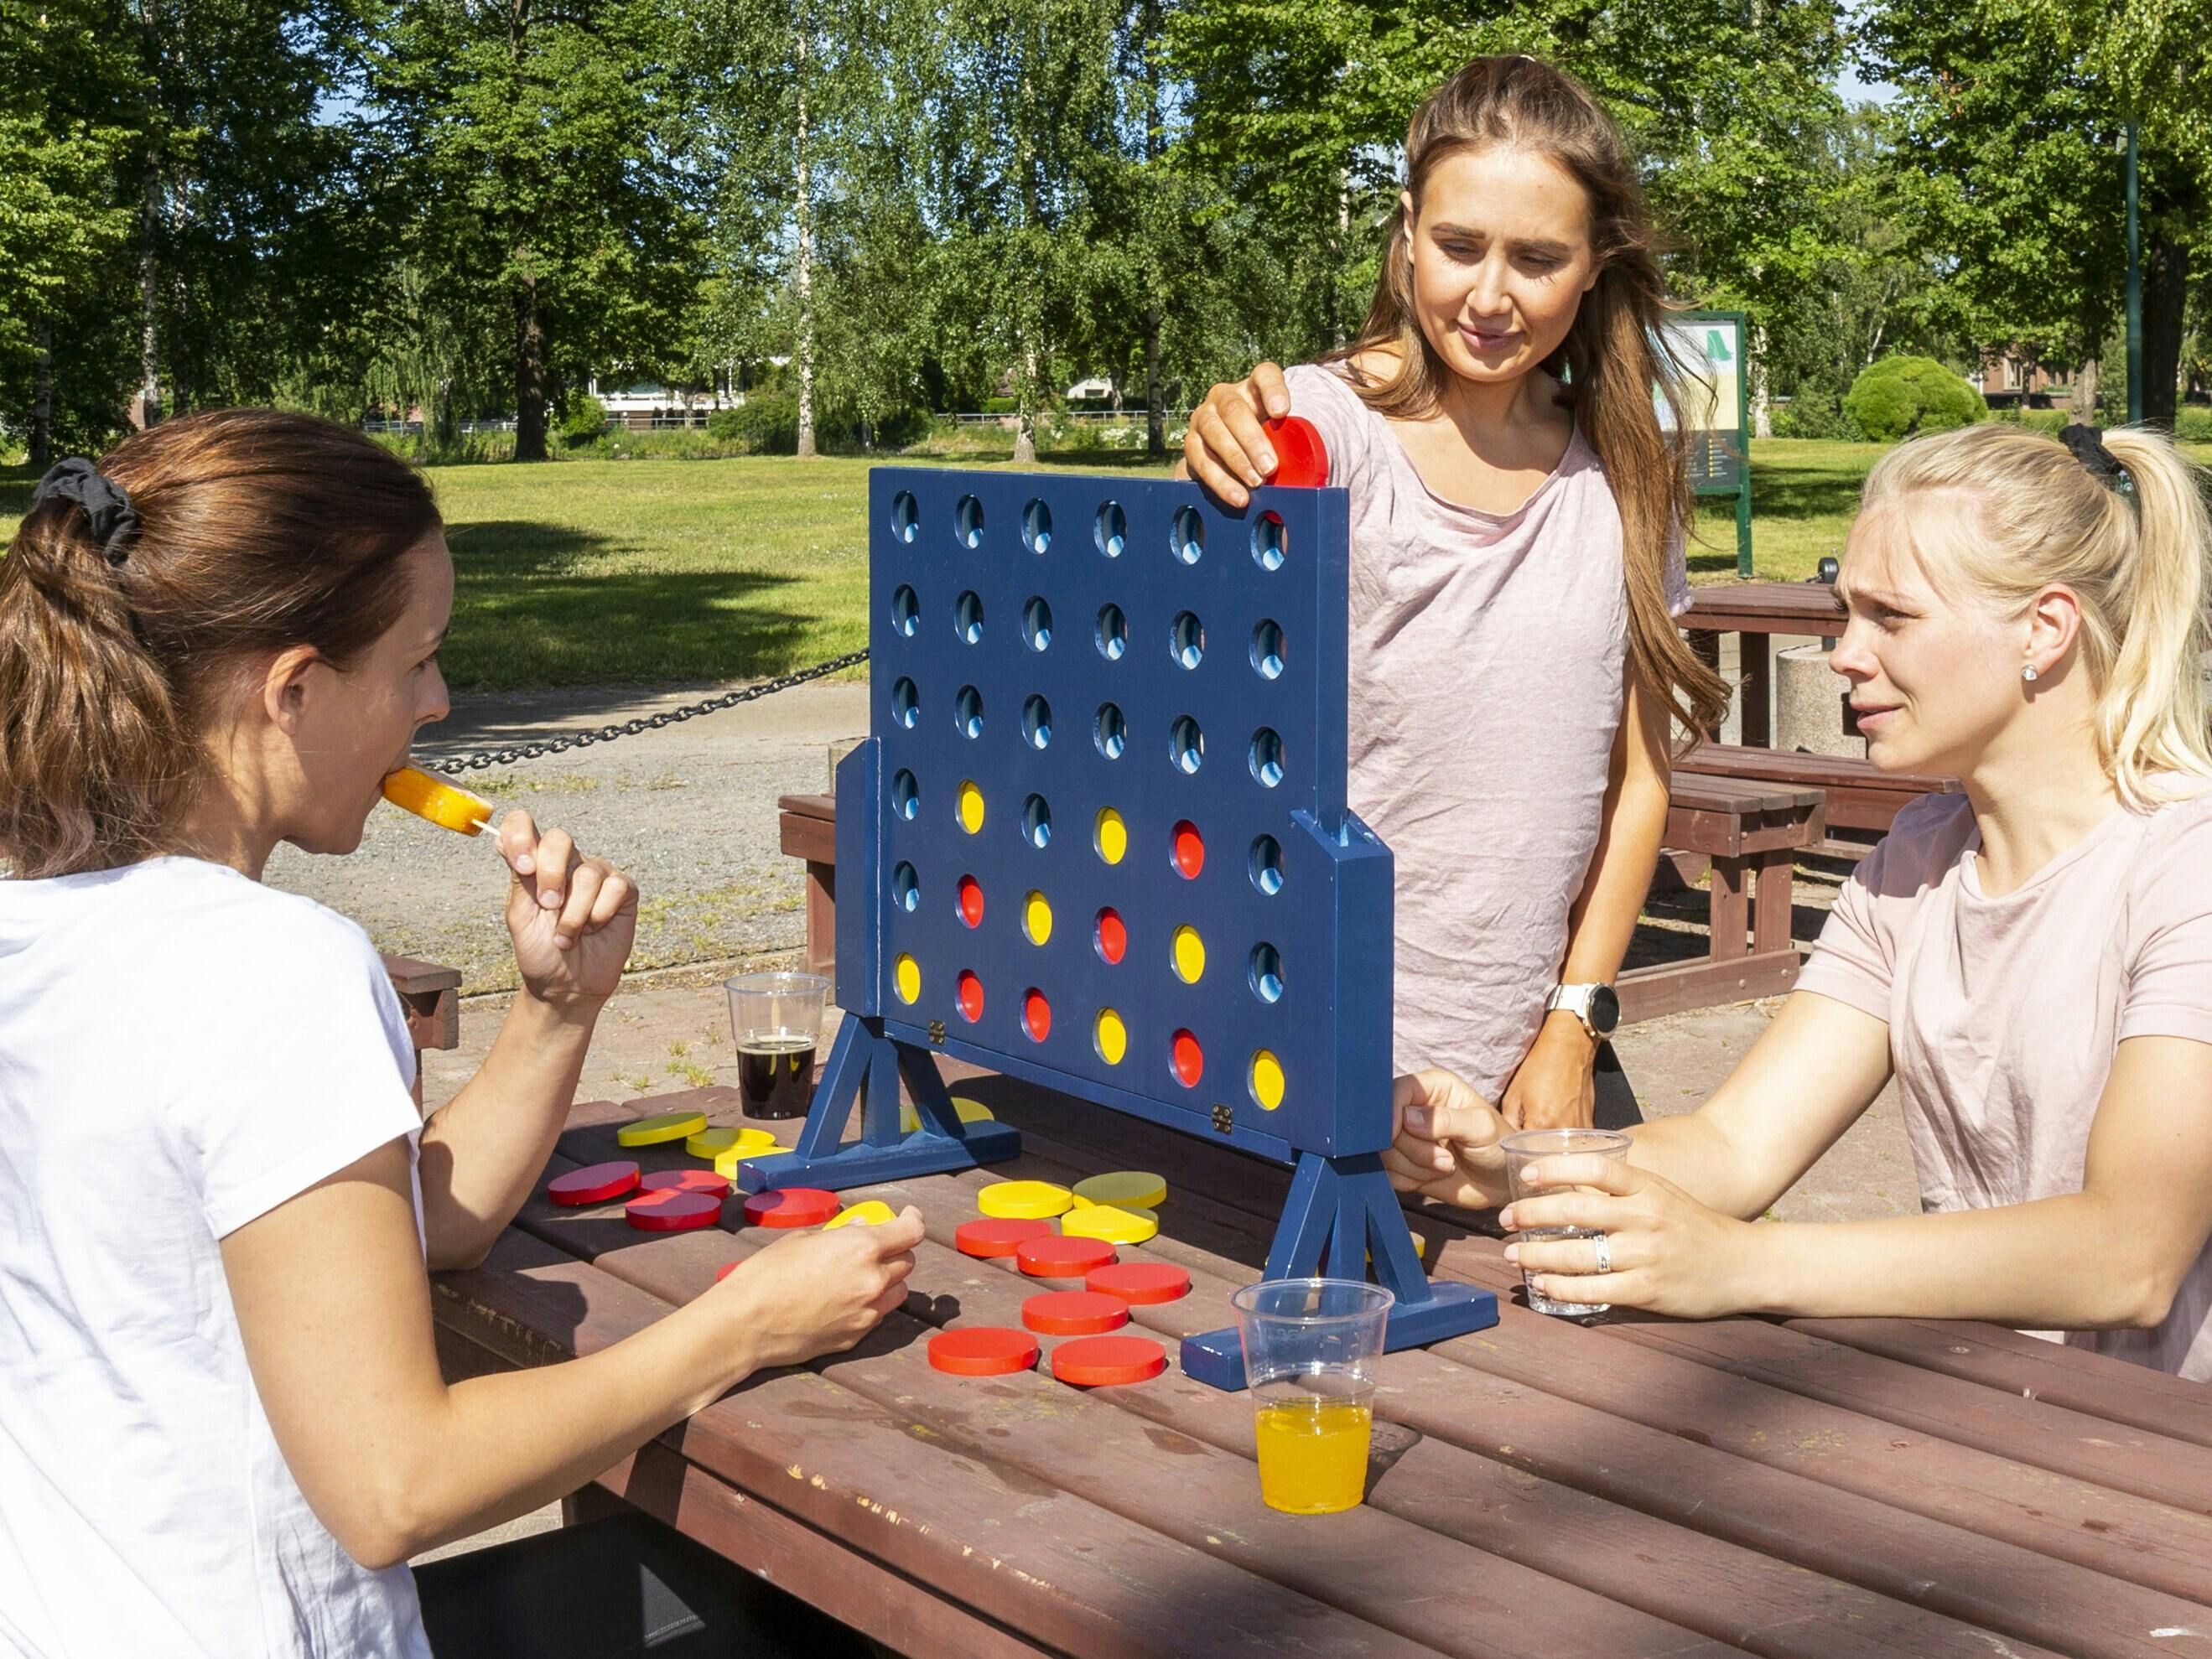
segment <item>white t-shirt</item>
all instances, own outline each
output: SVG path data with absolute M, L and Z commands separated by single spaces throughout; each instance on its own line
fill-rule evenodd
M 0 1650 L 40 1656 L 428 1656 L 411 1575 L 404 1565 L 373 1572 L 353 1561 L 312 1511 L 282 1456 L 248 1370 L 218 1240 L 384 1144 L 420 1133 L 404 1014 L 369 940 L 352 921 L 215 864 L 164 858 L 115 871 L 36 881 L 0 880 Z

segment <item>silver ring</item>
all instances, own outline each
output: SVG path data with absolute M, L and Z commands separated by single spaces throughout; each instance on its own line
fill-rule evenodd
M 1610 1255 L 1609 1238 L 1604 1231 L 1597 1231 L 1591 1236 L 1595 1249 L 1597 1272 L 1601 1273 L 1610 1273 L 1613 1270 Z

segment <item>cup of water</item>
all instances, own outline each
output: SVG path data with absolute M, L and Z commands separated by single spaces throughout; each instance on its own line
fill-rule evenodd
M 1380 1285 L 1360 1281 L 1315 1278 L 1264 1281 L 1233 1293 L 1249 1385 L 1255 1400 L 1256 1450 L 1263 1501 L 1273 1509 L 1293 1514 L 1328 1514 L 1355 1508 L 1363 1499 L 1370 1441 L 1375 1380 L 1393 1294 Z
M 1541 1159 L 1577 1154 L 1591 1154 L 1625 1161 L 1632 1142 L 1626 1134 L 1607 1130 L 1566 1128 L 1526 1131 L 1510 1135 L 1503 1140 L 1510 1200 L 1578 1189 L 1555 1186 L 1530 1186 L 1525 1182 L 1524 1170 Z M 1579 1317 L 1606 1311 L 1610 1304 L 1563 1302 L 1539 1294 L 1524 1267 L 1523 1282 L 1529 1306 L 1537 1312 L 1560 1316 Z M 1514 1237 L 1522 1241 L 1595 1237 L 1593 1229 L 1553 1228 L 1520 1231 Z

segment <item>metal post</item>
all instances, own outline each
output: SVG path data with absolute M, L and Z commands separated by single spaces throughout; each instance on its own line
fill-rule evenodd
M 2126 216 L 2127 270 L 2125 310 L 2127 396 L 2127 418 L 2131 424 L 2142 421 L 2144 406 L 2142 320 L 2139 218 L 2139 179 L 2136 125 L 2130 121 L 2126 134 Z

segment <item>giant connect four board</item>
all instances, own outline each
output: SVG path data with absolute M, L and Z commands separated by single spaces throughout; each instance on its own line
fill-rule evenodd
M 1291 1194 L 1267 1265 L 1269 1277 L 1373 1275 L 1397 1293 L 1389 1345 L 1419 1344 L 1494 1323 L 1495 1298 L 1463 1284 L 1426 1280 L 1377 1156 L 1391 1137 L 1392 857 L 1346 804 L 1347 502 L 1342 489 L 1264 488 L 1233 513 L 1189 484 L 1118 477 L 879 468 L 870 477 L 871 737 L 838 769 L 838 1001 L 848 1012 L 795 1153 L 744 1164 L 743 1185 L 843 1188 L 986 1163 L 1018 1152 L 1018 1133 L 1002 1123 L 959 1121 L 930 1056 L 939 1052 L 1294 1165 Z M 1242 1360 L 1234 1329 L 1187 1340 L 1183 1369 L 1225 1388 L 1242 1385 Z M 922 1127 L 901 1133 L 896 1086 L 905 1078 Z M 861 1139 L 842 1140 L 855 1102 L 864 1111 Z

